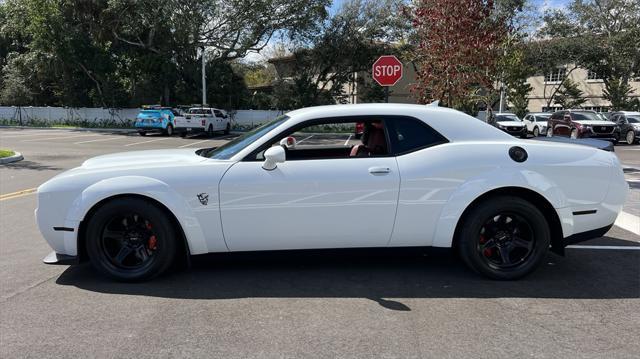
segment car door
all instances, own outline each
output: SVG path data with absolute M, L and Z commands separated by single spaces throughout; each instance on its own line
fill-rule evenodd
M 224 117 L 223 113 L 219 110 L 215 109 L 214 111 L 213 109 L 215 125 L 213 126 L 217 129 L 215 130 L 224 130 L 225 128 Z
M 396 160 L 393 156 L 380 155 L 372 157 L 303 158 L 287 160 L 272 170 L 264 170 L 262 161 L 250 159 L 238 162 L 227 171 L 220 183 L 220 208 L 225 240 L 231 251 L 364 247 L 377 247 L 386 246 L 390 239 L 394 223 L 398 198 L 400 177 Z M 332 149 L 331 153 L 342 151 L 348 155 L 354 140 L 351 127 L 338 141 L 345 149 Z M 298 137 L 298 148 L 304 147 L 302 143 L 323 143 L 317 134 Z
M 571 131 L 571 114 L 567 111 L 563 111 L 559 113 L 554 130 L 554 134 L 559 135 L 565 136 L 569 136 Z

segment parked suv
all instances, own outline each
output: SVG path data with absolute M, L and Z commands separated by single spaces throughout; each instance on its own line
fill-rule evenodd
M 154 106 L 145 106 L 137 115 L 134 125 L 140 135 L 143 136 L 150 132 L 160 132 L 166 135 L 171 136 L 174 132 L 176 119 L 182 118 L 181 110 L 166 107 Z
M 610 120 L 618 125 L 621 137 L 625 139 L 628 144 L 632 144 L 640 142 L 640 112 L 619 111 L 611 114 Z
M 598 116 L 596 112 L 588 110 L 563 110 L 553 113 L 548 122 L 547 137 L 560 136 L 567 136 L 573 138 L 592 138 L 605 139 L 617 143 L 620 137 L 620 132 L 616 124 L 609 121 L 604 121 Z
M 546 135 L 547 129 L 547 122 L 552 113 L 539 112 L 537 113 L 529 113 L 522 119 L 525 124 L 529 133 L 533 134 L 534 137 L 538 137 L 540 135 Z
M 514 136 L 518 136 L 522 138 L 527 138 L 527 129 L 525 125 L 519 117 L 513 113 L 502 112 L 495 114 L 495 126 L 507 133 Z

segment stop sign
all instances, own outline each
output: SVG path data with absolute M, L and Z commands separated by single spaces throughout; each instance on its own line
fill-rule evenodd
M 402 77 L 403 71 L 403 65 L 395 56 L 391 55 L 386 55 L 378 58 L 374 63 L 372 68 L 372 72 L 373 78 L 379 85 L 384 86 L 392 86 L 396 84 Z

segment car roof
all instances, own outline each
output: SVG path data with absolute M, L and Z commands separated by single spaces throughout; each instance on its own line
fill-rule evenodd
M 633 115 L 640 115 L 640 112 L 636 111 L 615 111 L 617 112 L 612 112 L 612 114 L 616 114 Z

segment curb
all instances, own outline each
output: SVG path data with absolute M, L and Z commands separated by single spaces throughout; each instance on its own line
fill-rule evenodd
M 24 159 L 21 153 L 17 152 L 14 152 L 14 155 L 9 157 L 1 158 L 0 159 L 0 164 L 6 164 L 19 161 Z
M 1 125 L 0 128 L 24 129 L 52 130 L 67 130 L 84 131 L 107 132 L 136 132 L 136 129 L 122 128 L 93 128 L 71 127 L 43 127 L 21 126 L 7 126 Z

